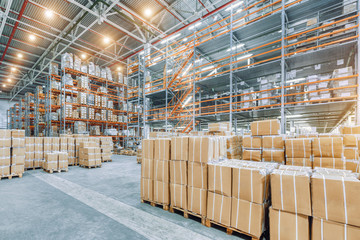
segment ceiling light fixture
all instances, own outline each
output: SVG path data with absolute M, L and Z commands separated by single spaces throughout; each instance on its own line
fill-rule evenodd
M 152 10 L 148 8 L 147 9 L 146 8 L 144 12 L 145 16 L 147 16 L 148 17 L 152 15 Z
M 31 34 L 29 36 L 29 40 L 32 41 L 34 41 L 36 39 L 35 35 Z
M 19 53 L 17 55 L 18 58 L 23 58 L 23 54 Z
M 110 38 L 109 37 L 105 37 L 103 40 L 105 44 L 106 42 L 106 44 L 110 43 Z
M 121 71 L 121 67 L 119 67 L 121 66 L 117 67 L 117 71 Z
M 84 52 L 82 55 L 81 53 L 81 58 L 84 59 L 86 59 L 87 56 Z
M 45 16 L 48 18 L 52 18 L 54 14 L 54 12 L 52 10 L 48 9 L 45 11 Z
M 9 81 L 7 82 L 11 82 L 11 79 L 10 78 L 6 79 Z
M 3 85 L 4 89 L 6 86 L 4 83 Z
M 11 72 L 15 72 L 16 70 L 16 68 L 15 67 L 11 67 Z

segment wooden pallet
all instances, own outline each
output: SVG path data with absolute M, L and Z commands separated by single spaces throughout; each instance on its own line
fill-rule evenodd
M 79 165 L 79 167 L 91 169 L 92 168 L 101 168 L 101 165 L 95 165 L 91 166 Z
M 0 180 L 4 178 L 12 179 L 13 177 L 17 177 L 22 178 L 22 175 L 24 174 L 12 174 L 8 175 L 5 175 L 1 176 L 0 174 Z
M 78 166 L 80 164 L 77 163 L 73 163 L 75 164 L 68 164 L 68 166 Z
M 50 169 L 52 170 L 42 169 L 46 172 L 49 173 L 53 174 L 51 173 L 59 172 L 57 173 L 64 172 L 68 172 L 68 168 L 64 168 L 62 169 Z
M 205 222 L 205 226 L 208 227 L 212 227 L 212 225 L 215 225 L 226 230 L 226 232 L 228 235 L 232 235 L 234 231 L 242 235 L 244 235 L 251 238 L 253 240 L 260 240 L 261 238 L 261 237 L 259 238 L 248 233 L 242 231 L 238 229 L 236 229 L 232 227 L 221 224 L 209 219 L 206 219 Z
M 29 168 L 25 168 L 26 171 L 33 170 L 40 169 L 43 167 L 33 167 Z
M 102 160 L 102 162 L 112 162 L 112 159 L 107 159 L 109 160 Z
M 141 199 L 141 203 L 145 203 L 149 204 L 154 207 L 157 207 L 155 206 L 163 208 L 163 210 L 168 211 L 169 209 L 169 205 L 167 204 L 158 203 L 156 202 L 147 200 Z
M 200 220 L 201 224 L 204 225 L 206 224 L 206 217 L 204 216 L 199 215 L 201 214 L 194 213 L 190 211 L 176 207 L 172 206 L 170 206 L 169 211 L 172 213 L 177 213 L 181 212 L 183 215 L 183 217 L 188 219 L 189 217 L 189 215 L 195 217 Z

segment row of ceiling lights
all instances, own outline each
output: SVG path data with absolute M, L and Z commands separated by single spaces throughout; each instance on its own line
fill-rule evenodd
M 52 18 L 54 14 L 53 10 L 47 9 L 44 13 L 47 18 Z M 147 16 L 151 16 L 152 14 L 152 10 L 150 9 L 145 9 L 144 14 Z M 36 40 L 36 36 L 34 34 L 30 34 L 28 37 L 31 42 L 33 42 Z M 109 44 L 111 41 L 112 40 L 108 37 L 105 37 L 104 36 L 103 41 L 105 44 Z M 81 57 L 84 61 L 87 57 L 87 54 L 83 53 L 82 55 L 81 53 Z M 24 58 L 23 57 L 23 54 L 21 53 L 17 53 L 17 57 L 20 59 Z M 15 67 L 11 67 L 11 71 L 12 73 L 16 71 L 16 69 Z M 9 78 L 6 80 L 10 83 L 12 82 L 11 78 Z M 121 71 L 121 67 L 117 67 L 117 71 Z M 7 84 L 3 84 L 4 89 L 6 85 Z

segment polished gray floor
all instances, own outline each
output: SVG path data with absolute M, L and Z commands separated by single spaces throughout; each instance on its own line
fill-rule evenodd
M 68 172 L 49 174 L 39 170 L 27 171 L 22 178 L 4 179 L 0 181 L 0 239 L 146 239 L 242 239 L 237 236 L 229 236 L 224 232 L 215 228 L 207 228 L 197 221 L 183 218 L 181 215 L 168 212 L 156 207 L 152 207 L 148 204 L 140 203 L 140 165 L 136 163 L 135 157 L 113 155 L 113 162 L 103 164 L 102 168 L 92 169 L 86 169 L 78 167 L 70 167 Z

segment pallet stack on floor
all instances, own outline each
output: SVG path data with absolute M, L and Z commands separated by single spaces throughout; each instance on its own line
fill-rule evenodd
M 31 169 L 34 167 L 35 151 L 35 139 L 30 137 L 25 137 L 25 169 Z
M 100 149 L 98 144 L 92 141 L 88 141 L 90 142 L 81 142 L 79 146 L 79 165 L 80 167 L 91 168 L 101 167 L 102 163 L 101 162 L 101 149 Z
M 68 170 L 68 154 L 67 152 L 55 151 L 54 152 L 48 153 L 46 153 L 45 158 L 45 162 L 44 160 L 43 167 L 44 171 L 49 172 L 47 173 L 60 172 L 64 171 L 67 172 Z
M 108 162 L 113 160 L 111 160 L 113 145 L 112 138 L 106 137 L 102 137 L 98 140 L 100 140 L 101 158 L 102 163 L 103 162 Z
M 142 148 L 143 152 L 142 156 L 140 188 L 141 192 L 141 200 L 142 202 L 147 201 L 151 203 L 153 202 L 154 198 L 154 147 L 155 139 L 143 139 L 142 142 Z

